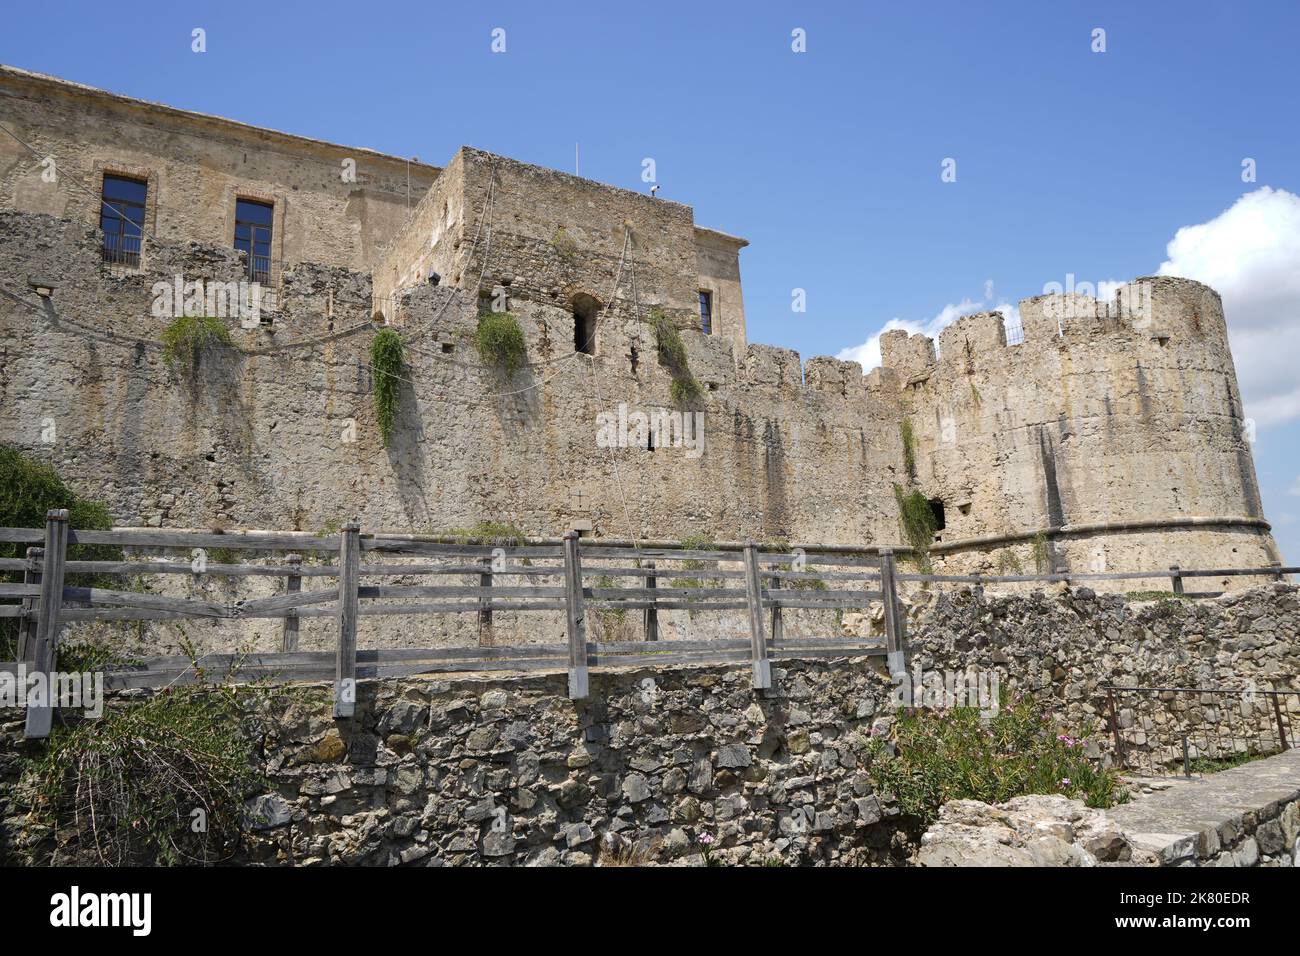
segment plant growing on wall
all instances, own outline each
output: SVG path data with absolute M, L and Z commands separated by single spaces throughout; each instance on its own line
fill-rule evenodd
M 577 243 L 567 232 L 564 227 L 560 226 L 556 230 L 551 239 L 550 244 L 556 255 L 566 263 L 571 265 L 576 259 L 578 250 Z
M 911 557 L 921 572 L 927 574 L 931 572 L 929 553 L 937 528 L 937 522 L 929 500 L 919 491 L 905 492 L 899 484 L 895 483 L 893 487 L 904 537 L 913 552 Z
M 915 439 L 912 424 L 907 418 L 900 423 L 900 435 L 903 447 L 904 463 L 906 473 L 910 479 L 915 480 L 916 474 Z
M 200 352 L 216 348 L 232 349 L 233 345 L 229 332 L 219 318 L 208 316 L 181 316 L 172 321 L 161 335 L 163 361 L 170 366 L 192 370 Z
M 475 336 L 475 345 L 483 364 L 497 368 L 508 377 L 525 364 L 527 351 L 526 342 L 522 329 L 514 315 L 508 312 L 486 312 L 480 315 Z
M 1042 532 L 1038 532 L 1033 536 L 1031 546 L 1035 565 L 1036 573 L 1043 574 L 1051 570 L 1050 554 L 1046 535 Z
M 487 520 L 483 520 L 468 528 L 455 528 L 439 533 L 438 536 L 456 544 L 478 543 L 501 547 L 516 547 L 525 543 L 526 535 L 520 528 L 512 523 Z
M 388 446 L 393 432 L 400 389 L 400 375 L 403 364 L 403 349 L 400 335 L 392 328 L 384 328 L 378 331 L 371 343 L 370 352 L 370 364 L 372 368 L 373 393 L 378 424 L 384 444 Z
M 661 309 L 656 308 L 649 313 L 659 360 L 669 370 L 671 377 L 670 395 L 677 406 L 683 406 L 697 401 L 702 393 L 701 387 L 690 371 L 688 357 L 685 346 L 676 327 Z

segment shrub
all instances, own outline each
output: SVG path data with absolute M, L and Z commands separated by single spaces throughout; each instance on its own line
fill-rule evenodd
M 480 316 L 475 336 L 475 344 L 483 364 L 501 369 L 508 377 L 525 364 L 526 358 L 526 341 L 522 330 L 515 316 L 507 312 L 488 312 Z
M 107 711 L 101 719 L 56 728 L 42 757 L 28 761 L 23 769 L 33 786 L 30 813 L 40 823 L 54 829 L 58 844 L 105 865 L 166 865 L 219 862 L 232 855 L 238 840 L 244 799 L 261 783 L 253 767 L 253 748 L 242 730 L 240 701 L 233 688 L 210 689 L 195 685 L 160 692 L 141 702 Z
M 219 318 L 208 316 L 183 316 L 175 319 L 163 332 L 161 337 L 163 361 L 168 365 L 192 369 L 200 353 L 211 348 L 234 348 L 229 332 Z
M 403 349 L 400 335 L 392 328 L 383 328 L 377 332 L 370 346 L 370 360 L 373 378 L 373 392 L 379 429 L 385 446 L 389 445 L 394 426 L 400 390 L 400 377 L 403 364 Z
M 671 372 L 670 394 L 675 404 L 682 406 L 696 402 L 702 394 L 702 389 L 690 370 L 688 356 L 679 332 L 676 327 L 660 308 L 651 311 L 650 317 L 659 360 Z
M 914 490 L 906 494 L 900 485 L 894 483 L 893 488 L 899 512 L 901 525 L 904 537 L 913 552 L 912 558 L 922 573 L 930 573 L 931 569 L 929 552 L 937 527 L 937 521 L 929 501 L 921 491 Z
M 101 503 L 82 497 L 66 486 L 52 467 L 27 457 L 11 445 L 0 444 L 0 527 L 44 528 L 48 509 L 66 509 L 69 513 L 69 524 L 73 529 L 106 530 L 112 527 L 112 520 L 106 508 Z M 68 560 L 123 560 L 122 549 L 107 545 L 69 545 Z M 17 619 L 0 617 L 0 659 L 11 660 L 16 647 Z M 116 587 L 116 577 L 105 575 L 69 574 L 66 580 L 68 586 Z M 13 558 L 25 556 L 27 544 L 0 543 L 0 557 Z M 22 582 L 22 572 L 0 573 L 0 580 Z
M 1051 716 L 1028 697 L 1009 702 L 1005 697 L 996 714 L 982 719 L 977 708 L 923 709 L 898 714 L 892 750 L 882 738 L 873 739 L 868 746 L 869 772 L 876 790 L 893 796 L 901 811 L 927 825 L 935 819 L 942 804 L 953 799 L 974 799 L 993 804 L 1026 794 L 1059 794 L 1084 801 L 1089 807 L 1106 808 L 1128 800 L 1115 772 L 1103 768 L 1085 754 L 1086 737 L 1075 737 L 1057 728 Z

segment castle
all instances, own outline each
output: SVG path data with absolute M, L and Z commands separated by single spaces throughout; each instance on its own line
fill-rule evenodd
M 0 74 L 0 223 L 0 439 L 52 463 L 76 490 L 103 499 L 121 525 L 320 529 L 355 512 L 365 528 L 432 533 L 494 519 L 543 537 L 577 527 L 585 535 L 642 540 L 701 536 L 868 545 L 902 544 L 897 490 L 925 494 L 938 530 L 930 551 L 940 569 L 985 572 L 1263 566 L 1279 558 L 1261 506 L 1220 299 L 1209 287 L 1180 278 L 1138 278 L 1109 303 L 1071 294 L 1022 301 L 1023 342 L 1009 344 L 1001 314 L 967 315 L 932 339 L 895 331 L 882 337 L 883 366 L 864 376 L 860 365 L 747 342 L 739 260 L 745 240 L 696 224 L 691 207 L 462 147 L 444 168 L 162 106 L 7 67 Z M 180 370 L 164 360 L 159 289 L 253 281 L 264 291 L 254 321 L 227 320 L 231 347 L 204 351 L 196 368 Z M 677 328 L 698 390 L 688 405 L 703 415 L 700 453 L 655 440 L 655 429 L 620 427 L 618 442 L 598 441 L 598 421 L 638 422 L 681 409 L 650 318 L 660 314 Z M 377 425 L 369 345 L 381 326 L 399 332 L 404 349 L 395 425 L 386 444 Z M 481 314 L 505 310 L 517 319 L 527 345 L 524 365 L 511 373 L 485 362 L 474 345 Z

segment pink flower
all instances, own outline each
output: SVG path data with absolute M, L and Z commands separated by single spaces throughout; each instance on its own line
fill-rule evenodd
M 715 842 L 714 836 L 707 832 L 701 832 L 697 837 L 697 842 L 703 845 L 710 845 Z
M 1071 780 L 1068 778 L 1061 778 L 1060 782 L 1062 786 L 1067 786 L 1071 785 Z

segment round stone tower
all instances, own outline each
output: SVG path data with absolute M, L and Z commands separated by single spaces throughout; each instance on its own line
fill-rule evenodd
M 944 569 L 1004 573 L 1056 570 L 1083 572 L 1265 566 L 1279 558 L 1262 510 L 1250 448 L 1254 427 L 1244 416 L 1219 295 L 1201 282 L 1152 276 L 1124 285 L 1110 303 L 1075 294 L 1036 297 L 1020 302 L 1023 340 L 1010 345 L 1000 313 L 983 313 L 962 318 L 941 332 L 937 354 L 932 340 L 897 330 L 882 337 L 883 365 L 898 371 L 905 419 L 910 424 L 916 467 L 912 485 L 930 498 L 943 523 L 933 554 Z M 1189 580 L 1187 590 L 1220 590 L 1260 581 L 1255 577 Z M 1118 589 L 1170 588 L 1166 577 L 1118 585 Z

